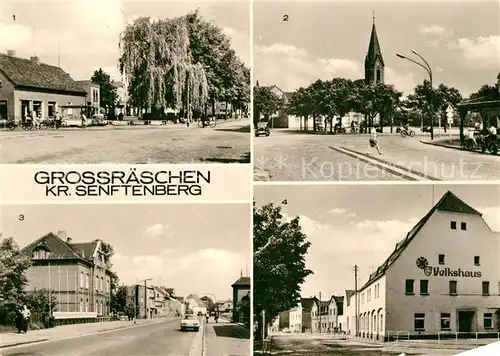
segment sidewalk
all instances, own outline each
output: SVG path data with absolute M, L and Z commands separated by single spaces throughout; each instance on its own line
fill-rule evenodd
M 25 334 L 16 333 L 12 332 L 8 333 L 0 333 L 0 349 L 10 347 L 26 344 L 70 338 L 82 336 L 131 327 L 136 327 L 177 319 L 175 318 L 159 318 L 155 319 L 142 319 L 136 320 L 136 324 L 132 321 L 121 321 L 101 322 L 80 324 L 66 325 L 58 326 L 54 328 L 29 331 Z
M 219 323 L 212 323 L 206 324 L 205 335 L 205 343 L 203 356 L 246 356 L 250 354 L 250 331 L 238 324 L 230 323 L 229 321 L 219 320 Z

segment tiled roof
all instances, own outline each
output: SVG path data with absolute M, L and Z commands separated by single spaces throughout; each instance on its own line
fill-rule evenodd
M 348 299 L 354 295 L 355 295 L 356 291 L 354 290 L 347 290 L 345 291 L 346 295 L 347 299 Z
M 71 244 L 84 258 L 88 259 L 92 259 L 95 249 L 97 246 L 97 242 L 91 242 L 89 243 L 79 243 Z
M 83 244 L 71 244 L 63 240 L 56 235 L 52 233 L 48 233 L 30 244 L 22 249 L 22 253 L 28 256 L 32 256 L 33 252 L 36 248 L 43 247 L 49 251 L 48 259 L 77 259 L 79 260 L 84 259 L 90 262 L 92 255 L 88 256 L 84 255 L 84 252 L 76 245 L 81 245 L 88 249 L 90 245 L 95 243 Z
M 317 303 L 317 299 L 314 297 L 312 298 L 301 298 L 301 302 L 302 308 L 303 308 L 310 311 L 315 303 Z
M 344 298 L 344 296 L 333 296 L 334 299 L 337 305 L 339 305 L 343 304 Z
M 65 71 L 58 67 L 41 63 L 37 63 L 31 60 L 7 55 L 0 53 L 0 71 L 16 86 L 26 87 L 58 91 L 63 91 L 73 93 L 79 95 L 86 95 L 86 91 L 76 82 Z
M 397 259 L 426 223 L 436 210 L 477 215 L 481 216 L 482 214 L 465 203 L 450 191 L 447 191 L 439 201 L 408 233 L 406 237 L 396 244 L 395 250 L 392 253 L 382 265 L 378 267 L 376 271 L 371 274 L 368 281 L 360 290 L 364 289 L 374 281 L 384 275 L 386 271 Z
M 186 300 L 190 299 L 194 301 L 197 305 L 197 306 L 202 307 L 207 305 L 196 295 L 192 294 L 191 294 L 186 297 Z
M 239 286 L 250 287 L 250 277 L 240 277 L 237 281 L 232 284 L 231 287 Z

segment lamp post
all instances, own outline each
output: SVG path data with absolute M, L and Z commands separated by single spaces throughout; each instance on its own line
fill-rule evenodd
M 424 63 L 424 64 L 421 63 L 417 61 L 407 57 L 399 53 L 396 54 L 399 58 L 408 60 L 409 61 L 423 68 L 428 73 L 429 77 L 431 90 L 430 103 L 431 128 L 431 140 L 433 140 L 434 135 L 433 130 L 434 126 L 433 125 L 433 90 L 433 77 L 432 70 L 429 64 L 416 50 L 412 49 L 412 53 L 419 57 Z

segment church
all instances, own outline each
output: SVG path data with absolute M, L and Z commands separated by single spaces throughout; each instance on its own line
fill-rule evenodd
M 375 16 L 373 16 L 373 21 L 369 44 L 368 50 L 364 62 L 364 70 L 365 74 L 364 79 L 359 79 L 354 82 L 363 81 L 371 84 L 384 83 L 385 71 L 385 65 L 377 33 L 375 21 Z M 342 127 L 349 131 L 352 121 L 356 122 L 359 126 L 364 119 L 364 117 L 361 113 L 349 112 L 342 120 Z M 300 122 L 299 118 L 293 116 L 289 116 L 286 121 L 288 125 L 279 127 L 291 127 L 295 128 L 300 126 Z M 325 127 L 323 118 L 316 118 L 316 123 L 320 130 L 330 131 L 330 123 Z M 379 124 L 380 120 L 379 115 L 376 116 L 373 123 L 375 126 Z M 313 128 L 313 118 L 309 118 L 308 127 Z M 333 122 L 333 126 L 338 121 L 334 119 Z M 283 123 L 284 119 L 280 119 L 281 123 Z

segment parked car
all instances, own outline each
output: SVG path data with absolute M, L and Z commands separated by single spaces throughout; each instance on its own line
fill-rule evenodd
M 198 317 L 193 314 L 185 314 L 180 323 L 180 327 L 181 331 L 185 331 L 190 330 L 199 331 L 200 326 L 200 322 L 198 318 Z
M 108 123 L 103 114 L 94 114 L 92 117 L 91 121 L 91 125 L 96 126 L 106 126 Z
M 269 123 L 266 119 L 266 121 L 259 121 L 256 126 L 255 129 L 255 136 L 257 137 L 261 135 L 268 136 L 270 135 Z

